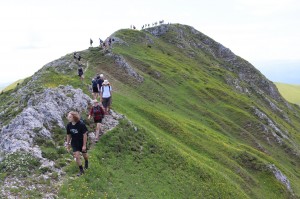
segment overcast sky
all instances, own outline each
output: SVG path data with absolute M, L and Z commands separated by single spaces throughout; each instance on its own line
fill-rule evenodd
M 140 28 L 142 24 L 154 22 L 163 19 L 167 22 L 187 24 L 192 26 L 229 48 L 236 54 L 249 61 L 273 81 L 277 81 L 300 84 L 300 77 L 296 77 L 300 72 L 300 1 L 294 0 L 229 0 L 225 1 L 219 0 L 167 0 L 153 0 L 149 1 L 137 0 L 124 1 L 80 0 L 50 0 L 46 1 L 28 0 L 24 1 L 18 0 L 0 0 L 0 53 L 1 63 L 0 83 L 11 82 L 31 75 L 47 63 L 64 55 L 71 52 L 86 49 L 89 45 L 89 38 L 94 39 L 94 44 L 98 44 L 98 37 L 104 39 L 117 30 L 130 27 L 131 23 Z

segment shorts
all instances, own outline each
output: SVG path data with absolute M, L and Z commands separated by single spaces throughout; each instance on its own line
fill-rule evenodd
M 77 152 L 78 151 L 82 153 L 87 153 L 87 151 L 83 152 L 82 150 L 82 146 L 72 146 L 72 148 L 73 152 Z
M 97 123 L 102 123 L 102 118 L 100 119 L 94 119 L 94 122 Z
M 83 73 L 79 73 L 78 76 L 81 77 L 83 76 Z
M 107 98 L 102 98 L 102 103 L 104 108 L 106 108 L 111 105 L 111 97 Z
M 99 93 L 98 87 L 93 87 L 93 93 Z

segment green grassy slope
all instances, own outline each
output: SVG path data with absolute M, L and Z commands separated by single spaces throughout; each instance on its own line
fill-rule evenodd
M 114 44 L 113 52 L 122 55 L 144 78 L 144 83 L 139 83 L 116 65 L 112 59 L 95 48 L 81 52 L 84 61 L 88 61 L 89 65 L 85 75 L 85 83 L 89 84 L 95 73 L 104 73 L 113 85 L 113 108 L 118 112 L 122 113 L 138 127 L 138 132 L 125 120 L 121 122 L 120 126 L 102 137 L 100 141 L 90 153 L 90 168 L 85 175 L 79 178 L 67 180 L 63 185 L 60 191 L 60 197 L 65 198 L 265 198 L 300 198 L 300 175 L 299 171 L 300 161 L 299 157 L 295 155 L 295 146 L 299 146 L 300 138 L 299 109 L 295 106 L 291 112 L 283 103 L 278 105 L 289 118 L 289 123 L 276 113 L 270 110 L 263 98 L 256 95 L 244 95 L 233 90 L 224 79 L 225 75 L 236 76 L 233 72 L 220 67 L 221 61 L 201 50 L 191 49 L 182 49 L 172 42 L 169 38 L 176 38 L 177 33 L 171 31 L 158 38 L 145 32 L 129 30 L 120 30 L 114 35 L 125 41 L 127 45 Z M 76 71 L 63 74 L 48 68 L 40 80 L 42 85 L 46 87 L 53 87 L 63 84 L 69 84 L 75 87 L 83 88 L 84 92 L 89 93 L 87 86 L 81 86 L 80 81 L 76 75 Z M 289 137 L 295 145 L 290 142 L 279 143 L 267 133 L 263 133 L 261 125 L 268 123 L 257 118 L 252 107 L 258 107 L 281 128 L 288 129 Z M 284 185 L 279 182 L 267 168 L 268 164 L 275 164 L 290 180 L 294 195 L 289 192 Z M 68 175 L 73 176 L 77 173 L 77 169 L 75 163 L 66 168 Z M 148 43 L 149 37 L 154 43 Z M 188 57 L 193 52 L 193 58 Z M 67 58 L 72 59 L 71 53 Z
M 290 102 L 296 104 L 300 105 L 300 85 L 293 85 L 281 83 L 275 83 L 280 92 L 285 99 Z
M 90 67 L 86 77 L 90 77 L 96 72 L 102 72 L 108 76 L 114 86 L 114 109 L 124 114 L 140 128 L 138 134 L 124 122 L 119 128 L 104 136 L 99 145 L 91 152 L 92 166 L 85 176 L 79 179 L 67 181 L 61 190 L 61 195 L 75 197 L 81 194 L 94 198 L 101 197 L 116 198 L 120 197 L 143 198 L 182 198 L 186 197 L 197 198 L 285 198 L 293 197 L 287 190 L 266 168 L 266 164 L 275 164 L 290 180 L 294 191 L 299 197 L 300 191 L 300 177 L 297 170 L 300 160 L 285 151 L 292 150 L 288 144 L 283 147 L 273 141 L 270 145 L 261 134 L 259 127 L 261 123 L 254 115 L 251 106 L 257 106 L 266 113 L 275 121 L 287 128 L 299 145 L 299 133 L 300 125 L 294 121 L 295 116 L 291 113 L 289 117 L 293 120 L 293 126 L 278 117 L 264 106 L 262 101 L 255 96 L 251 97 L 234 92 L 231 87 L 226 84 L 222 76 L 230 72 L 217 66 L 220 62 L 212 59 L 202 51 L 198 51 L 196 59 L 191 59 L 182 51 L 166 41 L 167 37 L 157 38 L 147 34 L 154 42 L 150 49 L 145 43 L 145 33 L 137 31 L 123 30 L 116 33 L 116 36 L 127 42 L 130 46 L 120 45 L 114 47 L 113 52 L 124 56 L 129 63 L 146 79 L 142 84 L 138 83 L 114 66 L 113 62 L 96 51 L 87 51 L 85 56 L 89 61 Z M 76 171 L 76 167 L 72 165 L 71 173 Z M 263 153 L 258 146 L 262 147 L 267 152 Z M 87 191 L 82 193 L 81 188 Z

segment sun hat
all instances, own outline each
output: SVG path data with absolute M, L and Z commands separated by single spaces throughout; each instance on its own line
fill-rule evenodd
M 102 74 L 100 74 L 100 77 L 104 77 L 104 75 Z
M 103 80 L 105 81 L 101 84 L 104 85 L 108 85 L 109 83 L 109 81 L 107 80 Z

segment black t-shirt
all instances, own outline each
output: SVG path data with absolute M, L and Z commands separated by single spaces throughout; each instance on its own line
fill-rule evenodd
M 102 84 L 104 81 L 105 80 L 102 80 L 101 78 L 97 80 L 97 84 L 99 85 L 99 88 L 101 88 Z
M 83 145 L 83 135 L 88 131 L 86 126 L 83 122 L 79 121 L 74 125 L 70 122 L 67 126 L 67 134 L 70 134 L 72 139 L 71 141 L 71 145 L 73 146 L 82 147 Z

